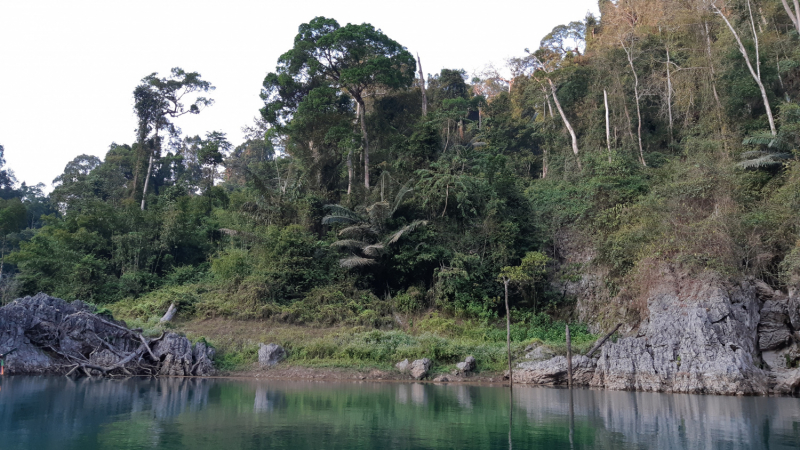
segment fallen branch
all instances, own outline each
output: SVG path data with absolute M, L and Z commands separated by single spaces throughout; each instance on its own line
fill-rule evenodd
M 585 356 L 589 358 L 614 334 L 617 330 L 621 327 L 622 323 L 619 323 L 612 331 L 605 335 L 602 339 L 598 340 L 594 346 L 587 352 Z

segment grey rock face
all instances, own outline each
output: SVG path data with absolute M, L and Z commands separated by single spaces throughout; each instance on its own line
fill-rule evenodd
M 172 376 L 184 376 L 191 375 L 193 363 L 192 346 L 188 339 L 175 333 L 169 332 L 164 335 L 162 339 L 153 345 L 153 352 L 162 362 L 161 366 L 159 370 L 159 375 Z
M 411 375 L 414 379 L 421 379 L 425 377 L 428 373 L 431 366 L 431 360 L 427 358 L 417 360 L 413 361 L 409 367 L 409 371 Z
M 140 337 L 139 333 L 128 329 L 124 322 L 115 321 L 108 317 L 94 314 L 94 308 L 80 301 L 68 302 L 42 294 L 18 299 L 0 309 L 0 354 L 17 349 L 6 358 L 6 370 L 11 374 L 34 373 L 66 373 L 79 364 L 101 367 L 105 373 L 134 374 L 152 374 L 154 369 L 160 375 L 192 375 L 192 369 L 195 363 L 191 343 L 184 337 L 171 333 L 152 341 Z M 149 341 L 153 356 L 146 351 L 141 339 Z M 209 357 L 206 365 L 213 367 Z M 93 369 L 94 374 L 101 372 Z
M 766 394 L 767 390 L 765 374 L 756 365 L 756 332 L 759 321 L 759 303 L 752 285 L 745 283 L 735 286 L 728 286 L 714 274 L 692 277 L 681 276 L 666 268 L 662 268 L 657 284 L 651 288 L 648 297 L 649 322 L 639 331 L 638 336 L 621 339 L 616 343 L 608 343 L 603 347 L 591 385 L 610 389 L 720 394 Z
M 471 372 L 471 371 L 475 370 L 476 366 L 476 361 L 474 357 L 468 356 L 465 361 L 457 363 L 456 365 L 458 372 L 465 373 Z
M 773 298 L 765 301 L 760 311 L 761 316 L 758 327 L 758 338 L 759 348 L 761 351 L 772 350 L 784 347 L 790 343 L 792 339 L 792 334 L 789 328 L 790 321 L 788 307 L 788 302 L 786 298 Z
M 519 363 L 513 373 L 515 382 L 545 385 L 568 385 L 567 358 L 563 356 L 557 356 L 549 360 L 537 362 L 527 362 Z M 573 382 L 574 385 L 588 385 L 591 381 L 594 375 L 595 369 L 595 361 L 585 356 L 575 354 L 572 358 Z
M 641 325 L 636 336 L 624 338 L 615 343 L 607 342 L 602 348 L 597 362 L 586 359 L 573 359 L 574 383 L 617 390 L 722 394 L 766 394 L 768 390 L 766 374 L 757 367 L 757 333 L 760 305 L 754 287 L 748 283 L 731 286 L 712 273 L 694 277 L 682 276 L 663 266 L 655 283 L 650 288 L 647 294 L 648 321 Z M 519 364 L 514 374 L 518 381 L 545 384 L 563 384 L 566 374 L 566 361 L 562 356 L 544 362 Z
M 194 364 L 193 367 L 192 374 L 198 376 L 206 376 L 213 375 L 215 371 L 213 364 L 213 359 L 215 355 L 215 349 L 200 341 L 195 344 L 192 354 Z
M 259 364 L 263 367 L 269 367 L 277 364 L 286 357 L 286 353 L 282 346 L 272 343 L 266 345 L 260 344 L 258 355 Z
M 403 361 L 397 363 L 395 366 L 400 372 L 406 372 L 409 368 L 410 363 L 408 359 L 404 359 Z

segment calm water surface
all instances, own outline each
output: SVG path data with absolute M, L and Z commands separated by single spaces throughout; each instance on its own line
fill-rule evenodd
M 11 449 L 465 449 L 549 449 L 553 448 L 596 449 L 795 449 L 800 448 L 800 399 L 679 395 L 515 387 L 511 398 L 507 388 L 478 386 L 380 383 L 349 383 L 195 379 L 70 380 L 63 377 L 14 377 L 0 378 L 0 449 Z

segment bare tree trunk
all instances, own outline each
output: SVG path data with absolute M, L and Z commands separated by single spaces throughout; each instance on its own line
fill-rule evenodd
M 544 180 L 547 176 L 548 172 L 548 151 L 545 147 L 545 149 L 543 149 L 543 160 L 542 177 Z
M 718 109 L 718 115 L 720 115 L 720 122 L 721 120 L 721 113 L 722 107 L 720 99 L 716 89 L 715 74 L 711 50 L 711 41 L 709 28 L 707 22 L 704 22 L 704 26 L 706 41 L 706 47 L 709 64 L 711 79 L 711 83 L 712 89 Z
M 668 116 L 669 124 L 670 144 L 673 140 L 673 119 L 671 103 L 672 101 L 672 94 L 671 71 L 671 65 L 669 48 L 670 47 L 666 46 L 666 55 L 667 59 L 666 63 L 667 71 L 667 96 Z
M 361 101 L 360 107 L 360 123 L 362 135 L 363 147 L 364 173 L 364 185 L 368 190 L 370 186 L 369 165 L 369 139 L 368 137 L 365 119 L 365 107 L 362 101 L 359 96 L 359 101 Z
M 738 45 L 739 50 L 745 60 L 747 66 L 754 80 L 760 89 L 767 114 L 771 132 L 774 137 L 777 133 L 771 108 L 766 90 L 760 76 L 760 59 L 758 37 L 756 31 L 749 0 L 747 2 L 750 17 L 750 21 L 753 34 L 756 53 L 756 68 L 754 69 L 750 61 L 748 53 L 742 42 L 738 33 L 728 19 L 716 5 L 711 5 L 714 10 L 724 21 L 733 35 Z
M 638 126 L 637 129 L 639 152 L 639 156 L 640 162 L 643 166 L 647 166 L 643 156 L 642 131 L 642 123 L 640 107 L 640 98 L 638 88 L 639 84 L 638 79 L 638 75 L 633 64 L 632 49 L 625 46 L 623 42 L 621 41 L 622 46 L 627 56 L 634 78 L 634 93 L 636 105 Z
M 786 0 L 781 0 L 782 3 L 787 13 L 794 25 L 798 33 L 800 34 L 800 5 L 798 0 L 793 0 L 794 8 L 794 13 Z
M 168 310 L 160 320 L 159 323 L 161 323 L 170 322 L 174 317 L 177 312 L 177 308 L 173 302 L 168 309 Z
M 556 89 L 554 84 L 550 78 L 547 79 L 550 85 L 554 102 L 564 123 L 570 134 L 572 143 L 572 148 L 573 152 L 577 159 L 579 168 L 580 169 L 581 165 L 579 157 L 579 151 L 577 143 L 577 138 L 573 128 L 571 125 L 564 112 L 557 97 Z
M 144 211 L 146 204 L 146 197 L 148 189 L 150 176 L 152 169 L 154 157 L 154 153 L 155 149 L 151 149 L 151 152 L 149 160 L 148 169 L 147 171 L 143 189 L 143 195 L 141 203 L 141 210 Z
M 607 149 L 609 153 L 609 163 L 611 162 L 610 141 L 610 131 L 609 112 L 607 92 L 604 88 L 604 94 L 605 116 L 606 135 L 607 141 Z
M 420 85 L 422 97 L 422 115 L 427 117 L 427 99 L 425 83 L 424 73 L 422 69 L 421 62 L 420 58 L 417 52 L 417 57 L 418 67 L 420 79 Z
M 510 386 L 513 386 L 513 377 L 511 357 L 510 344 L 510 312 L 508 300 L 508 291 L 509 279 L 504 277 L 505 303 L 507 315 L 507 351 L 508 357 L 509 379 Z
M 349 196 L 352 192 L 352 188 L 354 176 L 353 160 L 353 150 L 352 145 L 348 151 L 347 161 L 348 173 L 348 186 L 347 193 Z M 360 103 L 357 103 L 357 116 L 356 121 L 360 120 L 361 108 Z

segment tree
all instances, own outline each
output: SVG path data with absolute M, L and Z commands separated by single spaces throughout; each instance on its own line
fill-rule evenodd
M 153 73 L 142 79 L 142 83 L 134 91 L 134 109 L 139 122 L 137 132 L 140 150 L 147 153 L 149 160 L 142 193 L 141 210 L 145 209 L 147 192 L 154 160 L 160 154 L 161 144 L 160 132 L 165 131 L 176 137 L 180 130 L 172 123 L 172 119 L 188 114 L 197 114 L 204 108 L 213 104 L 213 100 L 202 96 L 196 97 L 190 105 L 186 106 L 184 102 L 187 95 L 199 92 L 205 92 L 216 89 L 209 82 L 201 79 L 201 75 L 196 72 L 188 72 L 176 67 L 171 70 L 170 76 L 159 78 L 157 73 Z M 138 182 L 138 164 L 137 171 L 134 181 L 134 187 Z
M 357 103 L 357 114 L 362 136 L 364 167 L 364 186 L 369 189 L 369 138 L 365 119 L 366 107 L 364 99 L 369 93 L 375 93 L 379 89 L 395 89 L 409 87 L 414 81 L 416 65 L 414 58 L 406 49 L 369 24 L 340 26 L 333 18 L 317 17 L 310 22 L 300 26 L 293 48 L 279 57 L 277 72 L 268 74 L 264 81 L 261 95 L 266 103 L 262 113 L 266 121 L 274 123 L 290 118 L 308 93 L 316 87 L 327 85 L 347 93 Z M 348 156 L 348 163 L 352 165 L 352 151 Z M 352 168 L 350 174 L 350 184 L 352 184 Z
M 11 170 L 4 168 L 6 162 L 4 156 L 4 149 L 3 145 L 0 145 L 0 198 L 9 198 L 14 195 L 14 190 L 13 188 L 16 182 L 14 174 Z

